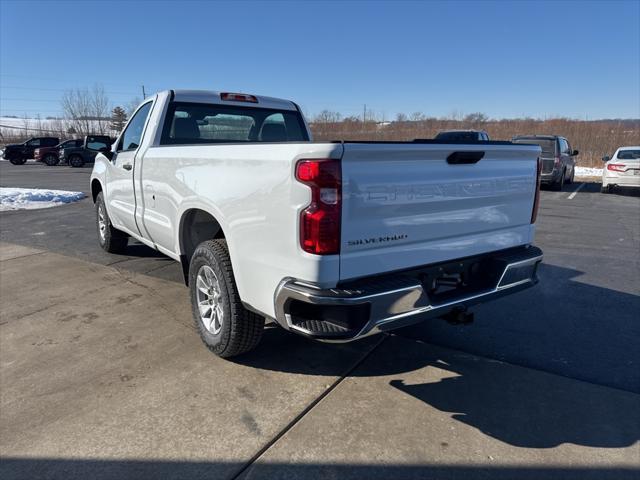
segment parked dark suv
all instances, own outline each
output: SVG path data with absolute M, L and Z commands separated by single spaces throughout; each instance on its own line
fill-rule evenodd
M 85 165 L 85 163 L 93 163 L 97 154 L 99 151 L 110 150 L 113 140 L 111 137 L 102 135 L 89 135 L 85 137 L 83 144 L 77 147 L 65 148 L 60 151 L 60 160 L 63 162 L 67 161 L 69 165 L 73 167 L 81 167 Z
M 58 145 L 60 142 L 59 138 L 55 137 L 34 137 L 21 144 L 12 144 L 4 146 L 3 158 L 10 161 L 13 165 L 22 165 L 29 159 L 34 158 L 34 150 L 40 147 L 49 147 Z
M 58 164 L 60 160 L 59 157 L 60 151 L 64 149 L 64 148 L 79 147 L 83 145 L 83 140 L 79 139 L 74 139 L 65 141 L 57 145 L 50 147 L 40 147 L 35 150 L 34 154 L 34 158 L 36 161 L 43 162 L 49 166 L 54 166 Z
M 572 149 L 567 139 L 564 137 L 553 135 L 530 135 L 528 136 L 517 136 L 512 139 L 512 143 L 529 144 L 535 144 L 540 146 L 542 150 L 541 156 L 542 168 L 541 183 L 548 185 L 555 190 L 561 190 L 564 183 L 572 183 L 575 175 L 575 157 L 579 152 Z
M 490 140 L 489 136 L 487 132 L 482 130 L 446 130 L 438 133 L 435 137 L 436 140 L 447 141 L 462 141 L 460 142 L 469 141 L 488 141 Z

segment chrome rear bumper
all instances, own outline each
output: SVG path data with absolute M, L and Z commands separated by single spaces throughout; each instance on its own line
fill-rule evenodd
M 284 328 L 303 335 L 326 341 L 345 342 L 354 340 L 379 332 L 406 326 L 426 319 L 445 315 L 454 310 L 464 308 L 530 287 L 537 283 L 536 269 L 543 257 L 541 250 L 535 247 L 524 247 L 486 256 L 464 259 L 370 279 L 365 279 L 333 289 L 323 289 L 291 279 L 286 279 L 280 284 L 275 297 L 276 320 Z M 472 280 L 473 286 L 461 286 L 439 294 L 426 287 L 438 278 L 452 270 L 472 272 L 475 267 L 476 271 Z

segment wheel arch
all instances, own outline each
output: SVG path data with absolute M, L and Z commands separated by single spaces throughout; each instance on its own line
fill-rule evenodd
M 183 212 L 180 218 L 178 232 L 178 239 L 180 258 L 185 284 L 188 285 L 189 269 L 189 265 L 194 252 L 197 246 L 203 241 L 217 239 L 225 239 L 226 235 L 221 224 L 215 216 L 206 210 L 199 208 L 189 208 Z
M 91 182 L 91 192 L 93 201 L 95 204 L 98 194 L 103 191 L 102 185 L 100 181 L 96 178 L 94 178 Z

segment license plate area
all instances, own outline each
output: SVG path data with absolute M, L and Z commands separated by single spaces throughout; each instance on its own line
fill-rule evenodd
M 433 269 L 422 273 L 420 279 L 424 290 L 432 305 L 438 305 L 447 303 L 454 299 L 475 294 L 495 288 L 506 265 L 497 259 L 480 259 L 476 258 L 441 265 Z

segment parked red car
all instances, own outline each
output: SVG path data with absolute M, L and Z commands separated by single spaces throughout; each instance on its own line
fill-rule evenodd
M 59 153 L 65 148 L 78 147 L 83 145 L 83 141 L 80 139 L 72 139 L 60 143 L 54 146 L 37 148 L 34 152 L 34 159 L 39 162 L 43 162 L 50 166 L 55 166 L 60 162 Z

